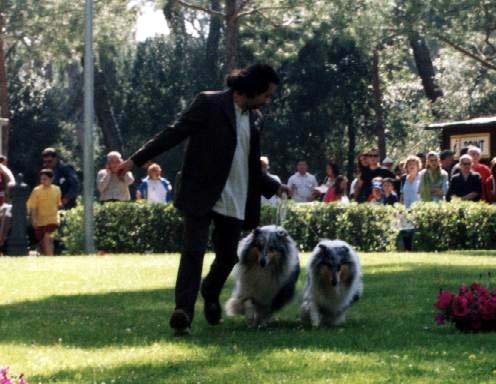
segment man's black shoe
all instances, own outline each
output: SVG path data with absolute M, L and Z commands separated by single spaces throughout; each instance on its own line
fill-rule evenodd
M 169 324 L 174 331 L 174 336 L 183 336 L 191 334 L 190 324 L 191 322 L 189 317 L 185 311 L 181 309 L 176 309 L 171 316 Z
M 204 285 L 202 285 L 201 290 L 201 294 L 204 299 L 204 315 L 207 321 L 211 325 L 217 325 L 221 323 L 222 310 L 218 299 L 212 300 L 208 296 L 205 292 Z
M 221 307 L 218 301 L 209 301 L 205 300 L 204 307 L 204 315 L 207 321 L 210 325 L 216 325 L 220 324 L 222 319 L 221 320 L 222 311 Z

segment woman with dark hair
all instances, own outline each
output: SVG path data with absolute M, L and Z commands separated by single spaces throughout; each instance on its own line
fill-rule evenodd
M 491 162 L 490 164 L 491 176 L 484 181 L 483 186 L 483 199 L 487 202 L 492 204 L 496 203 L 496 157 L 494 157 Z
M 349 193 L 352 200 L 357 200 L 361 190 L 363 183 L 361 176 L 362 176 L 364 170 L 368 169 L 368 157 L 366 153 L 361 153 L 357 158 L 357 171 L 353 180 L 351 184 Z
M 335 181 L 339 174 L 339 169 L 337 165 L 331 160 L 329 160 L 326 166 L 326 176 L 323 182 L 323 184 L 315 188 L 315 192 L 316 198 L 323 199 L 330 188 L 334 187 Z
M 349 203 L 349 199 L 347 194 L 348 190 L 348 180 L 344 175 L 340 175 L 335 178 L 334 186 L 330 188 L 324 197 L 324 202 L 328 203 L 332 202 Z

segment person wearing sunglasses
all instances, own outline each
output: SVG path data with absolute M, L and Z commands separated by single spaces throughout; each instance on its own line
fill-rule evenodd
M 460 167 L 460 172 L 453 176 L 446 197 L 447 201 L 451 201 L 452 197 L 457 197 L 463 200 L 474 201 L 479 201 L 481 196 L 482 190 L 481 179 L 480 174 L 472 171 L 473 160 L 470 155 L 467 154 L 460 157 L 459 165 Z

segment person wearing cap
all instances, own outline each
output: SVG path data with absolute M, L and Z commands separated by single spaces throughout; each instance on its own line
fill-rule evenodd
M 459 166 L 460 164 L 460 172 L 453 176 L 447 193 L 446 200 L 450 202 L 453 196 L 459 197 L 463 200 L 474 201 L 479 201 L 482 193 L 481 175 L 472 170 L 473 162 L 471 155 L 467 154 L 460 157 Z
M 276 175 L 269 172 L 270 167 L 269 162 L 269 158 L 266 156 L 261 156 L 260 159 L 262 170 L 263 173 L 275 180 L 279 183 L 281 183 L 281 182 L 280 178 Z M 280 198 L 276 195 L 271 196 L 273 197 L 267 198 L 262 195 L 261 198 L 261 204 L 264 205 L 270 205 L 274 206 L 278 204 L 280 200 Z
M 440 167 L 439 156 L 437 152 L 431 151 L 426 156 L 427 159 L 426 168 L 421 171 L 420 176 L 419 193 L 422 201 L 427 202 L 437 202 L 443 200 L 448 190 L 448 173 Z
M 383 160 L 382 162 L 382 166 L 384 169 L 388 169 L 388 170 L 392 171 L 392 169 L 394 162 L 390 157 L 386 156 Z
M 384 204 L 383 193 L 383 186 L 382 179 L 380 178 L 376 178 L 372 181 L 372 185 L 371 193 L 367 200 L 369 203 L 380 204 Z
M 47 148 L 42 151 L 42 160 L 44 169 L 51 169 L 53 172 L 53 184 L 60 187 L 62 195 L 62 209 L 70 209 L 76 206 L 76 199 L 80 191 L 80 184 L 78 176 L 74 168 L 70 165 L 63 162 L 54 148 Z

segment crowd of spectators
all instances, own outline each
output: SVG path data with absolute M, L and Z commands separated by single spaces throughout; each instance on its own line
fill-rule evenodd
M 371 149 L 358 156 L 354 177 L 350 184 L 347 177 L 341 174 L 336 162 L 330 161 L 326 164 L 325 175 L 321 183 L 309 172 L 307 160 L 299 159 L 295 165 L 295 172 L 286 183 L 291 190 L 291 198 L 297 203 L 317 201 L 347 203 L 354 202 L 391 205 L 402 202 L 408 209 L 417 201 L 436 202 L 457 199 L 476 201 L 483 200 L 489 203 L 496 203 L 496 158 L 492 159 L 489 167 L 481 162 L 481 150 L 475 146 L 462 149 L 457 163 L 453 151 L 418 153 L 398 162 L 387 156 L 380 163 L 378 149 Z M 81 188 L 79 179 L 74 167 L 63 162 L 54 148 L 47 148 L 41 153 L 43 168 L 39 174 L 41 183 L 32 191 L 27 204 L 31 216 L 35 236 L 40 245 L 41 254 L 53 255 L 53 234 L 59 224 L 58 210 L 74 208 Z M 131 200 L 130 186 L 136 181 L 131 171 L 121 176 L 117 171 L 123 160 L 120 152 L 112 151 L 107 155 L 105 168 L 98 171 L 96 185 L 101 203 Z M 172 184 L 162 174 L 161 166 L 155 163 L 147 166 L 147 176 L 138 183 L 135 200 L 167 204 L 172 201 Z M 0 206 L 4 205 L 7 189 L 15 185 L 15 180 L 7 165 L 7 159 L 0 155 Z M 280 182 L 280 178 L 270 172 L 269 159 L 265 155 L 260 159 L 263 172 Z M 279 197 L 275 196 L 269 199 L 262 197 L 262 204 L 279 204 Z M 0 231 L 0 244 L 5 240 L 4 225 Z
M 463 149 L 457 163 L 453 151 L 445 150 L 440 153 L 433 151 L 411 155 L 395 164 L 394 160 L 387 156 L 380 163 L 378 149 L 371 149 L 358 156 L 356 172 L 350 186 L 347 178 L 339 173 L 339 169 L 333 161 L 329 161 L 326 166 L 326 176 L 320 185 L 315 176 L 308 171 L 308 164 L 303 158 L 296 161 L 296 171 L 288 180 L 287 184 L 291 188 L 293 201 L 297 203 L 317 201 L 347 203 L 351 201 L 391 205 L 402 202 L 408 209 L 417 201 L 431 202 L 448 201 L 455 199 L 474 201 L 484 200 L 489 203 L 496 203 L 496 158 L 492 159 L 489 167 L 481 162 L 481 151 L 478 147 L 473 146 Z M 268 159 L 264 157 L 262 164 L 263 169 L 267 171 Z M 262 200 L 264 204 L 275 204 L 277 200 L 272 201 Z

